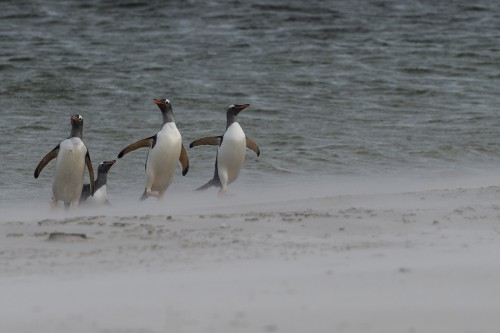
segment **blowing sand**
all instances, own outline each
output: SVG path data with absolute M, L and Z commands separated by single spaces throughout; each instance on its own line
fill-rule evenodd
M 49 213 L 46 203 L 26 208 L 6 207 L 0 221 L 0 332 L 363 332 L 497 332 L 500 328 L 500 187 L 484 187 L 351 191 L 331 190 L 326 186 L 320 190 L 291 188 L 250 194 L 239 192 L 229 198 L 219 198 L 213 193 L 173 193 L 165 204 L 160 204 L 152 200 L 142 203 L 132 200 L 114 202 L 112 207 L 93 209 L 81 207 L 78 211 Z

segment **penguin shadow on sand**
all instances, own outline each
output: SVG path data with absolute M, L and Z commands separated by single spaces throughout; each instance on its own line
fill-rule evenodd
M 37 166 L 34 172 L 34 177 L 38 178 L 41 172 L 50 161 L 56 158 L 56 162 L 52 186 L 52 199 L 51 206 L 53 209 L 58 207 L 58 202 L 62 201 L 66 209 L 78 206 L 84 181 L 85 171 L 86 166 L 89 174 L 89 193 L 94 193 L 94 174 L 89 152 L 83 141 L 83 117 L 80 115 L 73 115 L 70 119 L 72 128 L 69 137 L 61 142 L 56 147 L 43 157 Z
M 195 190 L 204 190 L 213 186 L 220 188 L 219 195 L 229 195 L 228 189 L 228 185 L 235 181 L 238 177 L 245 159 L 246 149 L 250 149 L 258 156 L 260 156 L 260 150 L 258 146 L 252 139 L 245 135 L 243 130 L 237 120 L 237 115 L 243 110 L 250 106 L 247 104 L 242 104 L 238 105 L 230 105 L 226 112 L 226 130 L 221 136 L 204 137 L 191 142 L 190 149 L 202 145 L 208 145 L 217 146 L 214 175 L 208 182 Z
M 182 138 L 174 120 L 172 106 L 168 99 L 155 99 L 154 102 L 159 108 L 162 114 L 163 119 L 162 126 L 159 132 L 151 136 L 133 143 L 127 146 L 119 152 L 118 158 L 121 158 L 127 154 L 141 148 L 148 148 L 148 152 L 145 165 L 146 181 L 146 185 L 143 193 L 140 198 L 141 202 L 151 196 L 162 199 L 167 189 L 171 185 L 177 164 L 181 163 L 182 171 L 182 175 L 185 176 L 189 169 L 189 160 L 188 155 L 182 143 Z
M 111 168 L 116 162 L 116 160 L 111 160 L 107 161 L 104 161 L 99 164 L 97 177 L 94 183 L 94 193 L 92 194 L 91 188 L 91 184 L 84 184 L 81 193 L 79 204 L 87 206 L 89 205 L 100 206 L 104 205 L 111 206 L 111 204 L 107 198 L 107 178 L 108 172 Z

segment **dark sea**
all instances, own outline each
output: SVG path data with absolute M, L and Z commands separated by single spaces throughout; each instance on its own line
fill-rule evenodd
M 81 114 L 84 119 L 84 139 L 96 169 L 99 162 L 116 158 L 119 151 L 128 144 L 156 133 L 161 128 L 161 114 L 153 98 L 168 98 L 173 106 L 174 116 L 185 146 L 201 136 L 222 134 L 225 128 L 225 110 L 231 104 L 251 104 L 239 117 L 241 127 L 261 147 L 261 156 L 257 158 L 250 150 L 239 179 L 229 187 L 239 194 L 249 185 L 266 190 L 282 184 L 298 184 L 327 181 L 334 188 L 337 181 L 349 179 L 422 179 L 433 180 L 491 175 L 491 185 L 500 185 L 500 139 L 500 2 L 494 0 L 466 1 L 357 1 L 281 1 L 11 1 L 0 1 L 0 159 L 0 202 L 4 205 L 14 202 L 50 202 L 54 162 L 49 164 L 37 180 L 32 173 L 41 158 L 70 134 L 70 115 Z M 108 174 L 108 195 L 114 201 L 122 197 L 140 198 L 145 182 L 144 166 L 147 150 L 143 149 L 124 156 Z M 191 167 L 186 177 L 178 170 L 166 197 L 201 186 L 212 177 L 216 151 L 213 146 L 188 149 Z

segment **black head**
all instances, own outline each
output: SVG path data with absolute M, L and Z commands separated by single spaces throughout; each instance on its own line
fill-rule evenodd
M 169 100 L 164 98 L 160 99 L 154 99 L 154 103 L 159 107 L 162 113 L 163 117 L 163 122 L 164 124 L 168 122 L 174 122 L 172 106 Z
M 98 172 L 103 172 L 107 173 L 112 166 L 116 163 L 116 160 L 112 160 L 108 161 L 104 161 L 99 164 L 98 168 Z
M 98 169 L 98 174 L 95 183 L 95 190 L 99 189 L 100 188 L 107 183 L 107 174 L 112 165 L 115 164 L 116 160 L 112 160 L 108 161 L 104 161 L 99 164 Z
M 237 115 L 244 109 L 248 107 L 249 107 L 250 104 L 239 104 L 241 105 L 235 104 L 237 105 L 230 105 L 227 110 L 226 114 L 227 120 L 227 126 L 226 128 L 230 126 L 233 123 L 237 121 L 236 118 Z
M 77 137 L 82 138 L 83 134 L 83 117 L 80 115 L 76 114 L 71 116 L 71 123 L 72 127 L 70 135 L 70 137 Z

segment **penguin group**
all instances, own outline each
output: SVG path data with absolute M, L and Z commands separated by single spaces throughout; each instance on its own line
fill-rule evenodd
M 42 170 L 51 160 L 56 159 L 54 175 L 52 183 L 52 198 L 51 205 L 56 208 L 61 200 L 67 209 L 91 201 L 97 205 L 109 204 L 107 197 L 107 174 L 111 167 L 115 164 L 117 160 L 107 160 L 99 164 L 98 169 L 97 179 L 94 179 L 94 172 L 89 151 L 83 141 L 83 117 L 77 114 L 70 117 L 71 129 L 69 137 L 61 142 L 41 159 L 34 172 L 34 177 L 38 178 Z M 174 119 L 172 105 L 168 99 L 154 99 L 154 103 L 159 107 L 163 119 L 161 128 L 157 133 L 128 145 L 118 153 L 118 159 L 140 148 L 147 148 L 148 152 L 145 164 L 146 184 L 140 200 L 144 200 L 150 197 L 163 198 L 165 193 L 172 182 L 177 164 L 181 165 L 183 177 L 189 172 L 189 159 L 188 154 L 182 143 L 182 138 Z M 257 144 L 245 134 L 237 120 L 237 115 L 250 104 L 235 104 L 228 107 L 226 113 L 226 128 L 223 135 L 199 138 L 190 143 L 189 148 L 205 145 L 217 146 L 214 175 L 207 183 L 195 190 L 204 190 L 212 186 L 220 188 L 219 194 L 228 194 L 228 185 L 237 179 L 244 161 L 247 148 L 260 155 L 260 150 Z M 85 170 L 88 169 L 89 183 L 84 184 Z

